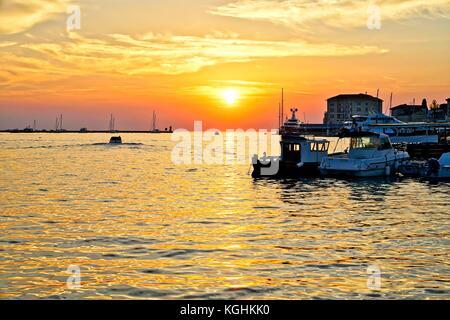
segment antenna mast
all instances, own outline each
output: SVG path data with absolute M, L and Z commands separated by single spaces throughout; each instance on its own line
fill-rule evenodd
M 282 124 L 284 120 L 284 88 L 282 88 L 282 95 L 281 110 L 281 114 Z
M 278 110 L 278 127 L 280 131 L 281 128 L 281 104 L 279 101 Z
M 390 114 L 392 115 L 393 100 L 393 93 L 391 93 L 390 100 Z
M 390 96 L 390 102 L 389 107 L 390 115 L 392 115 L 393 98 L 393 93 L 391 93 Z M 385 110 L 385 114 L 388 114 L 388 110 Z

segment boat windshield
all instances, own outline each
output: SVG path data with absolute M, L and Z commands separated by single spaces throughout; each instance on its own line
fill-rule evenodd
M 371 137 L 352 137 L 350 145 L 351 149 L 369 149 L 378 148 L 381 144 L 380 138 L 375 136 Z
M 392 147 L 389 138 L 385 136 L 368 136 L 364 137 L 354 137 L 351 139 L 350 146 L 351 149 L 376 149 L 374 148 L 381 150 L 389 149 Z

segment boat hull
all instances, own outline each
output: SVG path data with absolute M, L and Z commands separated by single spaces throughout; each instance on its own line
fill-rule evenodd
M 419 162 L 417 161 L 407 162 L 399 167 L 399 171 L 403 176 L 408 177 L 430 179 L 450 179 L 450 165 L 445 164 L 441 165 L 436 159 L 430 159 L 432 160 Z
M 307 163 L 300 167 L 296 163 L 290 162 L 286 162 L 280 161 L 278 171 L 274 174 L 270 174 L 264 173 L 264 168 L 267 169 L 271 167 L 271 163 L 262 163 L 259 161 L 255 164 L 253 164 L 253 169 L 252 178 L 282 178 L 305 177 L 313 177 L 320 176 L 319 163 Z
M 438 143 L 439 139 L 439 135 L 418 135 L 416 136 L 390 136 L 391 142 L 394 144 L 403 144 L 418 143 L 416 144 L 425 143 Z
M 381 158 L 376 161 L 364 162 L 364 160 L 342 159 L 332 159 L 326 164 L 322 164 L 320 168 L 321 174 L 325 176 L 333 176 L 356 177 L 370 177 L 391 176 L 396 174 L 398 169 L 403 163 L 409 159 L 408 157 L 402 157 L 389 160 L 385 160 Z
M 385 167 L 381 169 L 356 170 L 350 171 L 339 170 L 333 169 L 322 169 L 320 170 L 322 175 L 327 176 L 351 177 L 373 177 L 390 176 L 395 175 L 395 169 L 392 168 L 388 169 Z

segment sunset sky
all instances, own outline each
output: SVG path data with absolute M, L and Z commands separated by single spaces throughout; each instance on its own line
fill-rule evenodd
M 387 1 L 313 0 L 126 0 L 0 0 L 0 129 L 22 128 L 36 120 L 39 128 L 53 128 L 56 116 L 62 112 L 66 129 L 107 129 L 111 112 L 115 115 L 118 129 L 150 129 L 153 109 L 158 112 L 159 125 L 192 128 L 194 120 L 203 120 L 207 128 L 273 128 L 277 122 L 277 108 L 281 87 L 286 89 L 286 107 L 299 106 L 302 120 L 321 124 L 327 98 L 337 94 L 367 92 L 374 95 L 379 88 L 381 97 L 388 103 L 390 93 L 394 92 L 394 104 L 408 103 L 425 98 L 443 103 L 450 97 L 450 0 L 391 0 Z M 66 24 L 69 5 L 78 5 L 81 10 L 81 30 L 67 31 Z M 371 29 L 367 26 L 374 4 L 381 8 L 381 29 Z

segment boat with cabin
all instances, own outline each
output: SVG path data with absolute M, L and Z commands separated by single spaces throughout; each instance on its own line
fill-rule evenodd
M 363 177 L 388 176 L 395 174 L 399 166 L 405 162 L 410 158 L 407 152 L 398 150 L 393 147 L 388 136 L 384 134 L 371 132 L 354 132 L 347 135 L 350 140 L 350 147 L 344 152 L 332 154 L 322 160 L 320 167 L 320 171 L 324 175 Z
M 115 137 L 111 137 L 110 142 L 108 143 L 113 144 L 122 144 L 122 140 L 121 136 L 117 136 Z
M 307 176 L 315 176 L 320 175 L 319 166 L 323 158 L 327 156 L 330 144 L 330 142 L 324 139 L 317 139 L 314 137 L 305 136 L 302 127 L 302 123 L 298 120 L 296 114 L 299 109 L 291 109 L 292 115 L 284 124 L 280 129 L 280 134 L 281 156 L 269 157 L 265 155 L 260 159 L 256 154 L 253 158 L 253 172 L 252 176 L 255 178 L 262 177 L 284 177 Z

